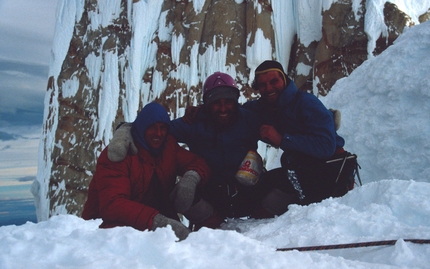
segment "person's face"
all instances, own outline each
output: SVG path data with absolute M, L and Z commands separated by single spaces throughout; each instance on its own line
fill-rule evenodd
M 157 123 L 152 124 L 146 129 L 144 138 L 148 146 L 149 147 L 153 149 L 159 149 L 163 144 L 166 139 L 168 131 L 169 128 L 167 124 L 159 122 L 155 122 Z
M 281 74 L 277 71 L 268 71 L 267 73 L 259 74 L 256 78 L 256 84 L 259 91 L 262 99 L 271 104 L 275 104 L 279 98 L 286 86 L 283 78 Z
M 221 98 L 213 102 L 209 105 L 209 111 L 212 118 L 218 125 L 226 125 L 232 122 L 237 106 L 237 101 L 236 101 L 232 99 L 225 98 Z

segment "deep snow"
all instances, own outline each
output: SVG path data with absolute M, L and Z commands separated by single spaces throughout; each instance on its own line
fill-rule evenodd
M 430 261 L 430 245 L 421 245 L 405 242 L 401 239 L 429 238 L 430 232 L 430 183 L 401 180 L 385 180 L 377 182 L 368 183 L 352 191 L 342 198 L 328 199 L 320 203 L 307 206 L 291 206 L 288 212 L 274 219 L 268 220 L 231 220 L 224 226 L 224 230 L 214 230 L 203 228 L 199 231 L 191 234 L 186 240 L 179 242 L 170 228 L 159 229 L 154 232 L 141 232 L 129 227 L 121 227 L 110 229 L 97 229 L 102 220 L 86 221 L 71 215 L 59 215 L 37 224 L 29 223 L 19 226 L 0 226 L 0 268 L 167 268 L 323 268 L 376 268 L 427 268 Z M 383 246 L 348 249 L 301 252 L 297 251 L 276 251 L 277 248 L 349 243 L 386 240 L 398 240 L 394 246 Z

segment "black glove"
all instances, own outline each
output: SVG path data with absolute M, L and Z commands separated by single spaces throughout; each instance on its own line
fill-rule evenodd
M 214 209 L 209 203 L 202 199 L 194 205 L 187 211 L 183 215 L 189 220 L 194 223 L 199 223 L 207 219 L 214 213 Z
M 170 195 L 170 199 L 174 202 L 174 207 L 177 212 L 182 214 L 188 210 L 189 210 L 193 202 L 196 188 L 201 179 L 200 175 L 196 171 L 190 170 L 192 171 L 187 171 L 176 185 L 174 189 Z
M 114 133 L 114 135 L 108 146 L 108 157 L 110 161 L 114 162 L 118 162 L 122 161 L 126 158 L 128 151 L 133 155 L 137 154 L 138 150 L 133 141 L 133 138 L 131 132 L 132 123 L 123 123 Z
M 185 115 L 182 117 L 181 118 L 183 122 L 191 125 L 195 120 L 197 116 L 197 114 L 201 109 L 201 105 L 197 106 L 188 106 L 185 111 Z
M 190 230 L 180 222 L 176 220 L 169 218 L 168 218 L 161 214 L 157 214 L 153 219 L 153 224 L 151 228 L 154 232 L 157 228 L 168 227 L 166 226 L 170 225 L 175 234 L 179 239 L 179 241 L 186 239 L 190 232 Z
M 289 194 L 282 191 L 278 189 L 272 189 L 264 198 L 262 201 L 262 207 L 269 212 L 275 215 L 279 216 L 286 212 L 288 209 L 288 205 L 299 202 L 297 195 L 293 194 Z

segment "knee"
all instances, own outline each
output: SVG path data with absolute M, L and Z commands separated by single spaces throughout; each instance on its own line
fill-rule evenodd
M 278 189 L 274 188 L 276 189 L 273 189 L 263 198 L 262 203 L 262 207 L 269 212 L 275 215 L 281 215 L 287 211 L 290 204 L 294 204 L 299 203 L 299 199 L 295 193 L 287 193 Z

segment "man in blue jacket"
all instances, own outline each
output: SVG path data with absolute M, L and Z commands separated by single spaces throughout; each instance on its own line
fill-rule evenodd
M 293 81 L 288 78 L 279 62 L 275 61 L 265 61 L 255 69 L 255 77 L 252 87 L 260 92 L 261 96 L 258 100 L 247 102 L 244 107 L 251 110 L 264 117 L 264 124 L 261 128 L 260 133 L 262 140 L 284 151 L 281 161 L 283 168 L 268 172 L 265 177 L 283 178 L 288 177 L 290 182 L 294 185 L 300 204 L 307 204 L 320 201 L 331 196 L 343 196 L 353 185 L 353 173 L 356 163 L 354 158 L 350 158 L 351 154 L 342 149 L 346 141 L 336 133 L 333 112 L 327 109 L 315 95 L 299 91 Z M 291 188 L 280 185 L 280 189 L 285 192 L 289 192 Z
M 202 157 L 209 165 L 211 169 L 211 177 L 200 194 L 204 200 L 214 207 L 214 211 L 219 215 L 220 219 L 249 216 L 261 201 L 263 193 L 259 186 L 245 186 L 237 182 L 235 175 L 249 150 L 257 151 L 257 143 L 259 139 L 259 130 L 262 123 L 258 115 L 239 106 L 238 102 L 239 90 L 234 79 L 226 73 L 216 72 L 207 78 L 203 86 L 203 107 L 198 112 L 192 124 L 185 123 L 181 118 L 171 121 L 171 132 L 178 141 L 187 144 L 190 151 Z M 203 226 L 213 226 L 209 224 Z

